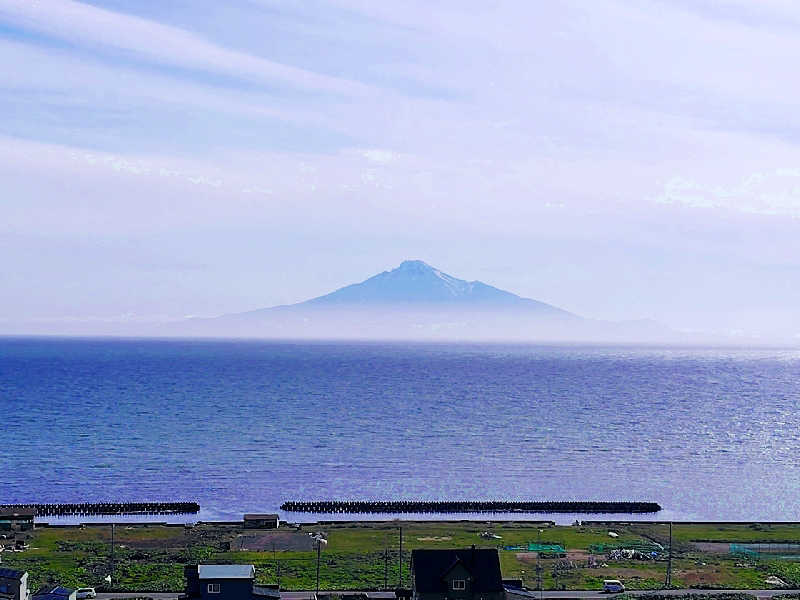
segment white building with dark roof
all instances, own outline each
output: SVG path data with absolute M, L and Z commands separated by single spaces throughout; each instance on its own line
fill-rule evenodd
M 30 594 L 28 587 L 28 573 L 23 571 L 0 567 L 0 600 L 29 600 Z
M 187 584 L 183 599 L 188 600 L 279 600 L 281 592 L 268 586 L 255 586 L 255 566 L 246 564 L 233 565 L 188 565 L 184 569 Z

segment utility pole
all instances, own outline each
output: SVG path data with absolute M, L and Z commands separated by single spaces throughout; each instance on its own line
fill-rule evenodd
M 114 539 L 115 525 L 113 522 L 111 525 L 111 550 L 110 554 L 111 566 L 111 571 L 110 575 L 111 579 L 110 584 L 111 589 L 113 590 L 114 580 L 114 566 L 115 568 L 114 559 Z
M 273 559 L 278 587 L 278 590 L 280 590 L 280 567 L 277 560 L 275 545 L 274 540 L 272 543 Z
M 323 544 L 327 544 L 327 540 L 322 536 L 324 535 L 320 532 L 313 536 L 317 543 L 317 553 L 316 576 L 316 587 L 315 600 L 318 598 L 320 586 L 320 566 L 321 548 Z
M 402 588 L 403 584 L 403 551 L 402 549 L 403 545 L 403 541 L 402 526 L 399 526 L 399 584 L 398 588 Z
M 319 583 L 320 577 L 320 564 L 321 546 L 321 542 L 317 539 L 317 554 L 316 577 L 316 585 L 315 600 L 318 598 L 320 585 Z
M 671 588 L 671 581 L 672 559 L 672 521 L 669 524 L 669 537 L 668 558 L 668 562 L 666 578 L 665 586 L 667 589 Z
M 388 536 L 387 534 L 384 556 L 384 584 L 383 589 L 386 590 L 388 589 Z
M 539 547 L 537 550 L 537 564 L 536 568 L 537 572 L 537 587 L 540 592 L 540 600 L 543 596 L 542 575 L 541 576 L 542 570 L 540 563 L 541 549 L 541 536 L 542 530 L 538 529 L 537 539 L 537 543 Z

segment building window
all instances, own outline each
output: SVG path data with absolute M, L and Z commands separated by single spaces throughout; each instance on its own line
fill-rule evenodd
M 465 580 L 452 580 L 452 589 L 455 590 L 464 590 L 466 589 Z
M 212 583 L 208 584 L 207 589 L 208 593 L 214 593 L 216 594 L 220 593 L 220 584 L 218 583 Z

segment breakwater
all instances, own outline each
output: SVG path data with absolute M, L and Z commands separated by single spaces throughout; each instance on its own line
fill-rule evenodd
M 368 513 L 451 513 L 496 512 L 575 513 L 653 513 L 661 511 L 661 506 L 654 502 L 618 501 L 288 501 L 281 504 L 281 509 L 288 512 L 339 513 L 349 514 Z
M 33 510 L 36 516 L 69 516 L 92 515 L 133 515 L 142 514 L 146 515 L 195 514 L 201 509 L 197 502 L 102 502 L 100 503 L 59 503 L 43 504 L 39 503 L 27 504 L 0 504 L 0 510 Z

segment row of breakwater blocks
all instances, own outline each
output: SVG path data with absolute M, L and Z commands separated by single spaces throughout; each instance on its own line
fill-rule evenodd
M 606 501 L 416 501 L 288 501 L 281 504 L 281 509 L 288 512 L 333 513 L 353 514 L 382 513 L 463 513 L 486 512 L 528 512 L 551 513 L 653 513 L 661 511 L 661 506 L 654 502 Z
M 201 508 L 197 502 L 103 502 L 99 503 L 44 503 L 22 504 L 0 504 L 0 510 L 4 511 L 27 510 L 32 510 L 36 516 L 110 515 L 160 515 L 183 514 L 197 514 Z
M 484 512 L 601 513 L 654 513 L 661 510 L 661 506 L 653 502 L 585 501 L 409 501 L 288 501 L 282 504 L 281 509 L 290 512 L 333 513 L 349 514 L 368 513 L 459 513 Z M 146 515 L 197 514 L 200 509 L 198 502 L 125 502 L 0 504 L 0 511 L 33 511 L 36 516 L 111 515 Z

